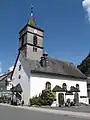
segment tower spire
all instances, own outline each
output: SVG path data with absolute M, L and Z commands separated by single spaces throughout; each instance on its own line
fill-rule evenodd
M 30 17 L 28 21 L 28 24 L 32 26 L 36 27 L 36 24 L 33 11 L 33 5 L 31 5 L 31 12 Z

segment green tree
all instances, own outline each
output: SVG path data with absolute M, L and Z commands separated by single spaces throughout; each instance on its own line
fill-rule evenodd
M 41 98 L 42 102 L 41 100 L 42 104 L 43 105 L 51 105 L 55 99 L 55 97 L 54 93 L 50 90 L 49 89 L 47 90 L 43 90 L 41 96 Z
M 50 90 L 45 90 L 47 89 L 41 91 L 43 92 L 38 96 L 36 96 L 31 99 L 30 100 L 30 105 L 40 105 L 38 106 L 45 105 L 50 105 L 54 102 L 52 101 L 55 101 L 55 97 L 54 93 Z
M 82 61 L 80 65 L 77 66 L 77 67 L 81 72 L 87 76 L 90 76 L 90 52 L 87 57 Z

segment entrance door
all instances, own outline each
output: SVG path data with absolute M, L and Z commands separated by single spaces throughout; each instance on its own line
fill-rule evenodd
M 63 93 L 59 93 L 58 96 L 58 100 L 59 106 L 63 105 L 64 103 L 64 94 Z
M 74 95 L 74 103 L 77 104 L 79 103 L 79 94 L 76 92 Z

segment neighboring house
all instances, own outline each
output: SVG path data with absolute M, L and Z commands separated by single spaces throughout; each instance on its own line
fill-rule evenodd
M 22 94 L 22 100 L 24 100 L 25 104 L 28 104 L 29 103 L 29 99 L 36 95 L 39 95 L 42 91 L 44 89 L 48 89 L 48 86 L 56 95 L 56 99 L 55 106 L 60 104 L 60 96 L 62 96 L 65 102 L 69 97 L 71 100 L 71 101 L 76 97 L 78 102 L 82 102 L 88 104 L 87 91 L 87 80 L 86 76 L 82 73 L 71 63 L 63 61 L 48 57 L 48 53 L 47 55 L 44 51 L 43 42 L 43 35 L 44 31 L 36 26 L 36 23 L 33 14 L 32 10 L 31 12 L 31 16 L 27 23 L 24 27 L 19 33 L 19 50 L 18 55 L 16 60 L 11 78 L 12 78 L 12 83 L 15 87 L 18 83 L 23 91 Z
M 10 86 L 11 78 L 12 71 L 9 72 L 4 74 L 0 76 L 0 98 L 2 95 L 6 95 L 10 93 L 12 92 L 10 92 L 11 84 Z
M 86 75 L 87 79 L 87 89 L 89 100 L 89 105 L 90 103 L 90 51 L 89 54 L 84 58 L 85 59 L 81 61 L 83 62 L 79 63 L 81 64 L 77 66 L 78 68 L 82 73 Z
M 89 105 L 90 103 L 90 77 L 88 77 L 87 82 L 87 90 L 89 101 Z

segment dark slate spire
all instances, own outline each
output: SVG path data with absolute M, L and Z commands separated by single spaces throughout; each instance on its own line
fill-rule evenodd
M 28 24 L 32 26 L 36 27 L 36 24 L 33 11 L 33 5 L 31 5 L 31 12 L 30 17 L 28 21 Z

